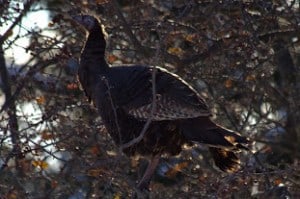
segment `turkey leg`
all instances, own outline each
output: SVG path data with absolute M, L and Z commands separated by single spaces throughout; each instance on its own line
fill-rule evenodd
M 149 185 L 150 181 L 157 166 L 160 160 L 160 153 L 159 155 L 155 155 L 155 156 L 151 158 L 150 162 L 149 162 L 146 170 L 140 182 L 138 183 L 137 188 L 141 190 L 147 189 Z

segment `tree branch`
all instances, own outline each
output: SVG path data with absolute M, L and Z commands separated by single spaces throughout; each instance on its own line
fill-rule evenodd
M 18 25 L 21 21 L 24 15 L 27 13 L 34 2 L 34 0 L 30 0 L 24 5 L 24 9 L 21 12 L 19 16 L 16 18 L 12 24 L 5 32 L 1 37 L 0 35 L 0 45 L 2 46 L 4 42 L 9 36 L 16 25 Z
M 16 155 L 21 154 L 21 150 L 19 145 L 20 141 L 18 129 L 18 125 L 16 111 L 15 102 L 13 99 L 8 105 L 8 111 L 7 111 L 9 118 L 8 125 L 9 123 L 11 139 L 13 145 L 12 154 L 16 157 Z M 10 81 L 8 73 L 6 66 L 3 49 L 3 45 L 0 45 L 0 71 L 2 83 L 3 92 L 4 92 L 6 100 L 5 100 L 7 103 L 8 99 L 12 99 L 12 95 Z M 17 157 L 15 160 L 17 170 L 19 167 L 19 163 L 18 165 Z
M 58 62 L 59 60 L 56 56 L 55 58 L 48 60 L 41 64 L 42 63 L 38 62 L 32 66 L 24 76 L 24 78 L 20 80 L 22 80 L 22 82 L 28 82 L 29 79 L 36 78 L 38 82 L 39 81 L 40 81 L 41 76 L 40 75 L 39 77 L 37 72 L 46 67 L 52 64 L 54 64 Z M 15 100 L 19 94 L 26 84 L 22 83 L 18 83 L 20 84 L 17 84 L 15 91 L 8 96 L 6 94 L 6 99 L 4 105 L 1 107 L 0 112 L 0 113 L 4 111 L 6 109 L 10 107 L 11 103 L 14 103 Z M 7 74 L 7 77 L 9 80 L 10 76 L 10 75 L 6 68 L 7 67 L 4 67 Z M 49 78 L 45 80 L 45 82 L 49 80 L 50 82 L 55 81 Z M 1 75 L 2 73 L 3 68 L 0 68 Z M 2 77 L 1 76 L 3 82 L 4 81 Z M 41 66 L 41 67 L 38 66 L 42 65 Z M 3 58 L 4 60 L 4 57 Z M 34 76 L 35 75 L 37 76 Z
M 122 12 L 116 0 L 111 0 L 112 7 L 113 7 L 117 15 L 120 19 L 122 22 L 123 26 L 125 30 L 125 31 L 130 38 L 130 39 L 133 43 L 133 44 L 138 51 L 142 51 L 143 53 L 143 47 L 137 39 L 135 35 L 133 33 L 122 13 Z
M 153 70 L 152 73 L 152 104 L 151 109 L 150 116 L 147 120 L 139 136 L 126 143 L 121 145 L 121 150 L 122 150 L 131 146 L 139 142 L 144 138 L 145 134 L 151 123 L 156 110 L 156 75 L 157 69 L 154 64 Z M 160 50 L 160 46 L 159 44 L 157 49 L 156 56 L 156 60 L 158 59 Z

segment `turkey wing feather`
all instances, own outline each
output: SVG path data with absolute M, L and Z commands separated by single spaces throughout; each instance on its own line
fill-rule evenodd
M 151 117 L 153 121 L 171 120 L 191 118 L 195 118 L 201 116 L 210 116 L 210 112 L 205 102 L 196 91 L 183 80 L 177 76 L 168 72 L 161 68 L 157 67 L 156 74 L 156 101 L 155 99 L 156 106 L 155 110 L 151 116 L 153 98 L 152 77 L 153 67 L 135 66 L 121 66 L 113 68 L 111 76 L 120 80 L 118 85 L 111 85 L 111 91 L 115 97 L 114 101 L 117 106 L 122 108 L 128 114 L 140 120 L 146 120 Z M 121 70 L 127 70 L 125 71 L 119 71 Z

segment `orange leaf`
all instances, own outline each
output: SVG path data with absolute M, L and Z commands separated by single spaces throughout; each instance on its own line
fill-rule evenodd
M 280 179 L 275 179 L 274 184 L 278 186 L 278 185 L 282 183 L 282 180 Z
M 12 199 L 17 199 L 18 198 L 17 195 L 17 191 L 15 190 L 11 191 L 10 190 L 8 194 L 5 194 L 7 195 L 3 198 Z
M 30 160 L 23 158 L 25 159 L 19 159 L 19 165 L 21 169 L 22 167 L 22 171 L 28 173 L 26 172 L 30 172 L 32 171 L 31 162 Z
M 186 40 L 192 43 L 195 42 L 197 35 L 195 34 L 188 34 L 185 38 Z
M 225 87 L 227 88 L 231 88 L 233 85 L 233 81 L 231 79 L 227 79 L 225 82 Z
M 114 199 L 121 199 L 121 194 L 120 193 L 116 193 L 113 198 Z
M 96 177 L 103 175 L 105 172 L 102 168 L 98 168 L 96 169 L 91 169 L 87 171 L 87 175 L 89 176 Z
M 255 80 L 255 76 L 251 74 L 247 76 L 246 77 L 246 81 L 251 81 Z
M 42 169 L 47 169 L 49 166 L 47 162 L 43 161 L 41 161 L 40 166 Z
M 111 63 L 112 63 L 118 60 L 118 57 L 114 55 L 112 55 L 112 54 L 108 56 L 108 62 Z
M 51 182 L 51 186 L 53 189 L 57 187 L 58 183 L 56 180 L 52 180 Z
M 44 96 L 39 96 L 41 97 L 36 97 L 35 99 L 38 104 L 44 104 L 46 100 Z
M 182 55 L 183 54 L 183 50 L 181 48 L 177 47 L 170 47 L 168 50 L 169 53 L 171 54 L 178 55 Z
M 33 159 L 32 164 L 34 167 L 38 167 L 42 169 L 47 169 L 49 165 L 48 164 L 47 162 L 38 160 L 34 160 Z
M 47 131 L 43 131 L 41 134 L 41 138 L 44 140 L 49 140 L 54 138 L 53 133 Z
M 96 3 L 99 4 L 104 4 L 110 2 L 107 0 L 96 0 Z
M 171 178 L 176 176 L 177 173 L 182 171 L 182 169 L 186 168 L 188 166 L 188 162 L 182 162 L 177 164 L 172 168 L 171 168 L 166 172 L 166 176 Z
M 39 165 L 38 161 L 34 161 L 36 160 L 32 161 L 32 165 L 35 167 L 38 167 Z
M 74 83 L 68 83 L 70 84 L 66 84 L 68 85 L 66 86 L 68 90 L 73 90 L 78 89 L 78 84 Z
M 92 154 L 96 155 L 100 154 L 100 150 L 98 146 L 95 145 L 95 146 L 90 147 L 89 150 Z

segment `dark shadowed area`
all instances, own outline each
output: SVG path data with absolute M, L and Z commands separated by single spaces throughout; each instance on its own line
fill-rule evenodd
M 137 197 L 154 198 L 300 198 L 300 48 L 300 10 L 298 1 L 207 1 L 185 0 L 148 1 L 108 0 L 85 1 L 40 0 L 14 1 L 0 0 L 0 182 L 0 199 L 33 198 L 81 199 L 86 198 L 112 198 L 116 199 Z M 216 154 L 202 144 L 191 145 L 187 143 L 179 155 L 161 158 L 149 187 L 150 191 L 141 193 L 136 187 L 147 166 L 149 156 L 127 157 L 106 130 L 102 119 L 81 88 L 77 78 L 78 62 L 85 39 L 85 32 L 70 16 L 81 13 L 93 15 L 100 19 L 107 33 L 106 60 L 111 65 L 130 64 L 160 66 L 177 75 L 193 86 L 206 102 L 212 115 L 211 120 L 237 132 L 253 141 L 249 151 L 242 151 L 236 154 L 241 161 L 241 170 L 231 173 L 225 173 L 215 166 L 213 159 Z M 192 130 L 196 124 L 192 122 L 188 127 Z M 140 87 L 135 84 L 137 92 Z M 130 112 L 134 115 L 141 113 Z

